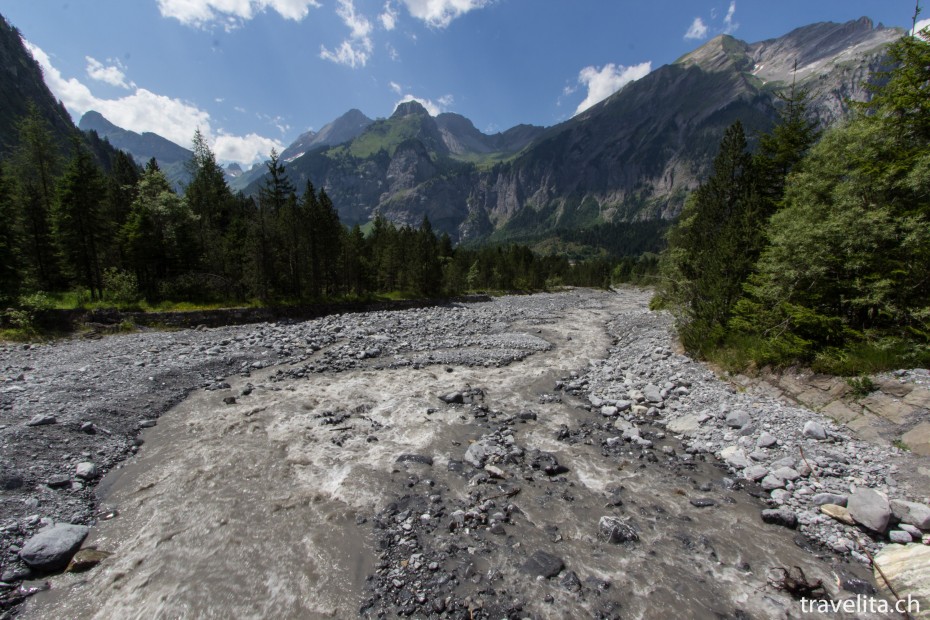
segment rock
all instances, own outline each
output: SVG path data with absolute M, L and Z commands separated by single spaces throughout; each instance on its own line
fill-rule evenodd
M 876 491 L 869 488 L 861 488 L 848 497 L 847 508 L 851 516 L 856 522 L 877 533 L 884 533 L 892 516 L 892 512 L 887 499 Z
M 756 482 L 764 478 L 769 473 L 766 467 L 759 465 L 754 465 L 743 470 L 743 477 L 749 480 Z
M 766 523 L 782 526 L 791 529 L 796 529 L 798 525 L 798 516 L 793 512 L 786 509 L 769 509 L 761 511 L 761 519 Z
M 233 405 L 237 403 L 237 400 L 235 396 L 227 396 L 223 398 L 223 400 L 224 404 L 229 405 Z
M 95 549 L 80 549 L 74 556 L 66 568 L 66 572 L 82 572 L 92 568 L 108 557 L 112 555 L 111 553 Z
M 612 516 L 602 516 L 598 522 L 599 537 L 610 543 L 619 544 L 638 541 L 639 537 L 636 531 L 628 524 L 620 518 Z
M 567 472 L 570 470 L 558 462 L 555 456 L 550 453 L 540 451 L 535 453 L 530 461 L 530 466 L 535 470 L 542 470 L 546 475 L 553 476 Z
M 700 423 L 697 415 L 693 414 L 689 414 L 669 422 L 666 428 L 671 433 L 689 435 L 698 431 L 700 427 Z
M 690 500 L 690 505 L 700 508 L 715 506 L 717 503 L 714 499 L 708 498 L 696 498 Z
M 792 481 L 796 480 L 800 477 L 800 473 L 796 470 L 790 467 L 781 467 L 776 470 L 772 471 L 772 475 L 784 481 Z
M 920 540 L 922 536 L 921 530 L 909 524 L 903 523 L 899 523 L 898 526 L 899 529 L 906 532 L 911 535 L 914 540 Z
M 464 395 L 460 392 L 451 392 L 444 395 L 439 396 L 440 400 L 448 404 L 464 404 Z
M 42 530 L 26 542 L 19 554 L 20 558 L 30 567 L 37 570 L 50 572 L 66 567 L 73 556 L 89 532 L 89 528 L 81 525 L 63 524 L 58 524 Z
M 18 474 L 10 472 L 0 473 L 0 490 L 7 491 L 11 491 L 20 488 L 24 485 L 24 480 L 22 476 Z
M 894 517 L 900 521 L 918 528 L 922 530 L 930 530 L 930 506 L 914 502 L 899 500 L 891 500 L 890 505 Z
M 91 462 L 80 462 L 76 467 L 75 472 L 75 476 L 85 480 L 89 480 L 95 478 L 98 474 L 98 470 L 95 464 Z
M 580 580 L 574 571 L 566 571 L 562 578 L 559 581 L 559 585 L 569 591 L 574 592 L 579 592 L 582 587 Z
M 899 598 L 905 600 L 909 598 L 919 603 L 921 611 L 930 609 L 930 547 L 913 543 L 905 546 L 888 545 L 874 557 L 875 572 L 874 579 L 887 598 L 894 598 L 885 582 L 886 578 Z
M 738 410 L 729 413 L 726 417 L 725 422 L 726 425 L 732 428 L 742 428 L 748 425 L 751 421 L 750 416 L 744 411 Z
M 519 419 L 528 421 L 537 419 L 537 413 L 530 411 L 524 411 L 526 412 L 521 412 L 518 416 Z
M 825 504 L 831 504 L 844 507 L 847 505 L 848 497 L 847 495 L 828 493 L 817 493 L 811 499 L 811 503 L 818 506 L 821 506 Z
M 764 490 L 769 491 L 785 487 L 785 482 L 781 479 L 771 474 L 767 474 L 762 480 L 760 484 Z
M 643 395 L 646 401 L 653 403 L 658 403 L 663 401 L 660 388 L 652 384 L 647 384 L 643 389 Z
M 751 463 L 740 448 L 736 446 L 731 446 L 721 451 L 721 458 L 723 458 L 725 462 L 735 469 L 742 469 L 750 467 Z
M 60 475 L 62 476 L 53 476 L 47 480 L 46 485 L 50 488 L 55 489 L 62 488 L 70 486 L 71 482 L 71 476 Z
M 811 420 L 806 422 L 803 428 L 802 433 L 803 436 L 817 440 L 824 440 L 828 437 L 826 431 L 820 423 Z
M 396 460 L 397 463 L 414 463 L 432 466 L 434 461 L 432 457 L 424 455 L 414 454 L 403 454 L 398 456 Z
M 94 424 L 90 422 L 84 422 L 79 429 L 83 432 L 92 435 L 97 433 L 96 428 Z
M 633 404 L 633 402 L 629 400 L 617 400 L 614 405 L 618 410 L 620 412 L 630 410 Z
M 543 551 L 535 551 L 526 561 L 522 567 L 523 572 L 527 573 L 533 577 L 551 578 L 559 574 L 564 569 L 564 563 L 562 559 Z
M 26 423 L 26 425 L 32 427 L 46 425 L 52 425 L 57 423 L 57 419 L 54 415 L 46 414 L 37 414 Z
M 845 507 L 840 505 L 827 503 L 820 506 L 821 512 L 839 521 L 848 525 L 855 525 L 855 521 Z
M 913 541 L 912 535 L 907 532 L 902 530 L 892 530 L 889 534 L 889 539 L 892 543 L 903 544 L 907 544 Z
M 605 405 L 601 407 L 600 411 L 603 416 L 610 417 L 615 416 L 619 413 L 618 407 Z
M 151 428 L 157 426 L 157 420 L 153 419 L 143 419 L 139 421 L 139 428 Z
M 770 448 L 776 445 L 778 441 L 776 437 L 767 431 L 763 431 L 758 438 L 756 442 L 756 446 L 760 448 Z
M 499 446 L 489 437 L 485 437 L 471 444 L 466 451 L 463 458 L 468 463 L 478 468 L 482 468 L 488 459 L 493 455 L 503 455 L 503 449 Z

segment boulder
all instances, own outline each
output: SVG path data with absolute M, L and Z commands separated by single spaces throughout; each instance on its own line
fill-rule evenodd
M 875 572 L 874 577 L 880 589 L 890 599 L 895 600 L 888 587 L 888 582 L 899 598 L 905 600 L 909 598 L 919 603 L 921 611 L 930 609 L 930 546 L 913 543 L 906 545 L 888 545 L 874 557 Z
M 890 505 L 894 517 L 903 523 L 911 525 L 923 530 L 930 530 L 930 506 L 914 502 L 899 500 L 891 500 Z
M 883 534 L 887 529 L 892 513 L 888 500 L 875 490 L 868 488 L 861 488 L 848 497 L 847 508 L 850 514 L 855 521 L 872 531 Z
M 600 538 L 614 544 L 619 544 L 638 541 L 639 537 L 634 528 L 618 517 L 610 516 L 604 516 L 599 519 L 598 528 Z
M 49 572 L 65 568 L 89 532 L 89 528 L 85 526 L 61 523 L 42 530 L 26 542 L 19 554 L 21 559 L 33 569 L 45 572 Z
M 523 572 L 527 573 L 533 577 L 540 577 L 549 578 L 554 577 L 560 573 L 564 567 L 564 561 L 556 556 L 542 551 L 535 551 L 526 561 L 522 567 Z
M 790 510 L 784 509 L 768 509 L 761 512 L 761 518 L 766 523 L 778 525 L 792 529 L 796 529 L 798 525 L 798 518 L 796 514 Z
M 809 438 L 821 441 L 827 439 L 827 434 L 822 424 L 811 420 L 805 423 L 802 431 L 802 435 Z
M 731 412 L 727 415 L 725 421 L 726 425 L 732 428 L 742 428 L 748 425 L 751 420 L 749 414 L 741 410 Z
M 812 496 L 811 501 L 812 504 L 819 506 L 826 504 L 831 504 L 846 507 L 848 500 L 848 496 L 846 495 L 826 492 L 824 493 L 818 493 Z

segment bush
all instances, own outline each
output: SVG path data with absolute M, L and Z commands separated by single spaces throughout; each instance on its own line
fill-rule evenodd
M 113 268 L 108 268 L 103 275 L 104 295 L 105 299 L 117 304 L 134 304 L 141 300 L 141 296 L 136 275 L 130 272 Z

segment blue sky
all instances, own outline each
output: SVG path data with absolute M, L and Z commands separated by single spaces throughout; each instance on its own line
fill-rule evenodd
M 46 82 L 77 120 L 88 109 L 97 109 L 117 125 L 137 131 L 154 131 L 187 147 L 198 126 L 209 138 L 219 159 L 249 164 L 286 145 L 307 129 L 316 129 L 353 107 L 373 118 L 389 116 L 399 101 L 416 97 L 434 113 L 447 110 L 468 116 L 482 132 L 500 131 L 520 123 L 554 125 L 634 80 L 725 32 L 751 42 L 781 35 L 796 27 L 819 21 L 848 21 L 865 15 L 886 25 L 909 26 L 914 0 L 507 0 L 0 0 L 0 12 L 19 29 L 45 70 Z

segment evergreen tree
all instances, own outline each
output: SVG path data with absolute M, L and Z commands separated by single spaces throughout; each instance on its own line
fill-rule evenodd
M 339 264 L 342 252 L 342 246 L 344 230 L 341 224 L 334 205 L 324 189 L 320 189 L 316 203 L 318 211 L 310 216 L 315 231 L 314 239 L 320 262 L 320 279 L 319 283 L 324 294 L 328 295 L 337 293 L 339 283 L 338 278 Z
M 58 148 L 54 141 L 52 133 L 35 104 L 30 103 L 28 113 L 18 124 L 18 145 L 13 154 L 12 174 L 16 181 L 15 195 L 21 222 L 24 229 L 24 248 L 31 277 L 35 286 L 47 290 L 55 288 L 60 282 L 51 229 L 51 215 L 55 189 L 55 181 L 59 165 Z
M 284 209 L 288 199 L 294 190 L 286 175 L 284 167 L 280 162 L 276 150 L 272 149 L 270 156 L 270 161 L 266 163 L 268 175 L 259 191 L 255 225 L 251 230 L 252 259 L 255 266 L 253 272 L 256 277 L 256 289 L 262 300 L 269 300 L 279 289 L 278 251 L 280 247 L 280 237 L 278 224 L 280 212 Z
M 67 271 L 71 271 L 81 283 L 89 289 L 93 299 L 102 299 L 103 288 L 100 250 L 103 230 L 100 221 L 101 203 L 104 196 L 102 175 L 89 152 L 75 140 L 72 157 L 58 185 L 58 197 L 54 206 L 53 217 L 55 237 Z
M 413 262 L 411 269 L 413 276 L 413 288 L 418 295 L 429 297 L 437 296 L 441 292 L 442 278 L 442 272 L 439 251 L 439 245 L 428 217 L 424 215 L 421 225 L 416 235 L 415 250 L 411 256 Z
M 17 249 L 16 234 L 17 227 L 10 183 L 2 166 L 2 160 L 0 160 L 0 304 L 6 305 L 15 302 L 19 293 L 22 277 Z
M 122 241 L 129 266 L 135 273 L 140 287 L 150 302 L 161 298 L 160 285 L 187 270 L 195 258 L 190 249 L 194 246 L 193 230 L 196 225 L 196 219 L 184 200 L 173 191 L 169 182 L 152 159 L 139 180 L 136 198 L 132 204 L 129 217 L 121 232 Z
M 669 231 L 669 245 L 664 264 L 663 296 L 677 315 L 683 345 L 692 352 L 702 354 L 717 343 L 722 336 L 734 304 L 741 294 L 743 282 L 751 271 L 763 240 L 757 232 L 764 221 L 762 204 L 755 180 L 752 157 L 748 152 L 742 125 L 738 122 L 726 130 L 714 163 L 712 176 L 691 195 L 677 225 Z
M 119 233 L 129 216 L 132 203 L 135 199 L 137 186 L 140 174 L 139 168 L 128 154 L 122 151 L 117 151 L 113 160 L 111 170 L 105 181 L 106 186 L 101 218 L 104 231 L 105 244 L 102 249 L 102 259 L 105 265 L 116 267 L 124 267 L 125 261 L 118 239 Z

